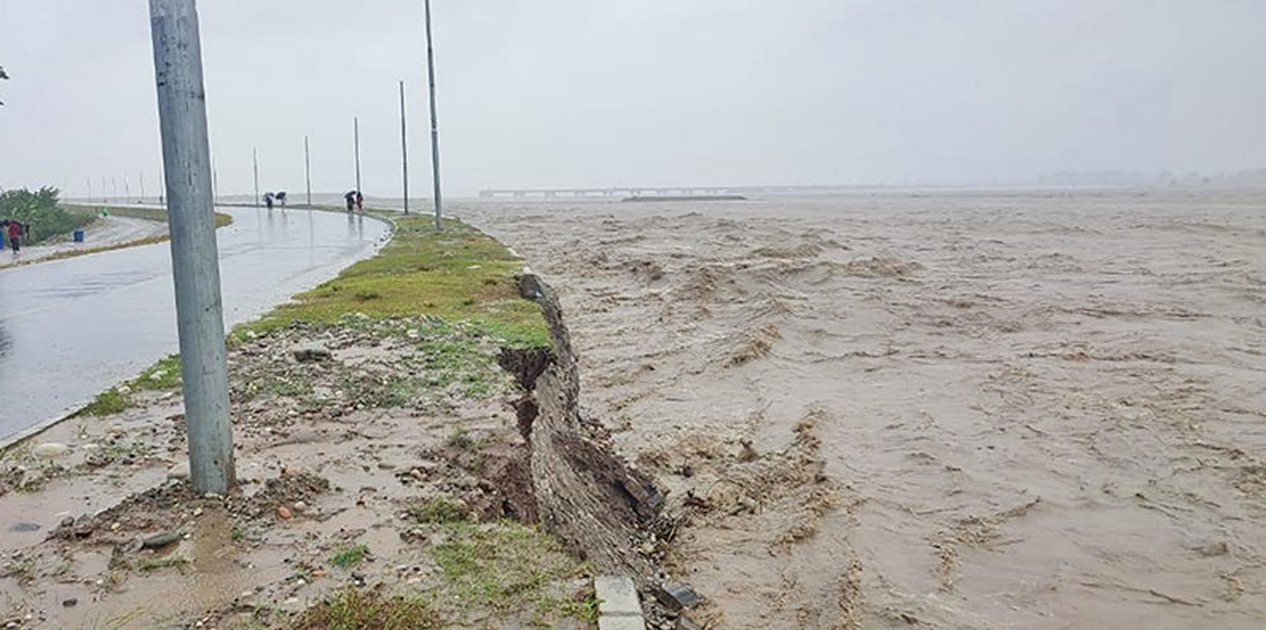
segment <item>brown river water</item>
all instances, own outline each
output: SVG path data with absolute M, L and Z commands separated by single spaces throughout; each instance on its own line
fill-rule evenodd
M 612 430 L 623 454 L 647 468 L 671 490 L 672 506 L 689 514 L 673 544 L 672 568 L 711 601 L 706 614 L 725 628 L 1266 628 L 1266 193 L 1237 191 L 897 193 L 722 203 L 489 203 L 459 207 L 458 213 L 512 246 L 560 292 L 581 362 L 585 410 Z

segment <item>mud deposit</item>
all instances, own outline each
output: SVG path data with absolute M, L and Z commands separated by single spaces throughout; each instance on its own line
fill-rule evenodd
M 368 592 L 418 607 L 432 627 L 487 628 L 586 627 L 594 606 L 589 570 L 535 524 L 537 509 L 527 447 L 510 403 L 524 395 L 512 376 L 496 364 L 501 342 L 473 327 L 427 318 L 376 320 L 352 314 L 334 325 L 296 325 L 268 332 L 239 334 L 229 353 L 239 490 L 225 497 L 196 495 L 189 486 L 181 399 L 176 391 L 131 390 L 134 407 L 109 417 L 69 419 L 6 455 L 0 465 L 0 628 L 255 628 L 320 627 L 320 603 L 373 601 Z M 62 454 L 50 459 L 39 457 L 38 443 L 61 445 Z M 166 383 L 160 369 L 147 377 Z
M 465 208 L 463 215 L 516 249 L 559 290 L 579 359 L 583 410 L 606 425 L 619 449 L 668 488 L 668 511 L 679 515 L 670 568 L 708 598 L 704 616 L 725 628 L 1259 628 L 1266 625 L 1266 276 L 1266 198 L 1256 192 L 1169 192 L 891 195 L 721 204 L 490 204 Z

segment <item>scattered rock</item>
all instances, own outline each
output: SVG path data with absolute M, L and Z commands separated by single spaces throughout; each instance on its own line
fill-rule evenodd
M 656 597 L 663 604 L 673 610 L 680 610 L 691 607 L 699 603 L 701 599 L 697 593 L 688 585 L 680 583 L 665 583 L 656 593 Z
M 164 547 L 179 541 L 182 537 L 181 533 L 177 531 L 170 531 L 157 534 L 143 539 L 142 544 L 142 549 L 156 549 Z
M 40 458 L 51 459 L 62 456 L 69 452 L 70 448 L 65 444 L 54 442 L 48 442 L 36 446 L 32 451 L 33 455 Z
M 17 522 L 9 527 L 9 531 L 14 532 L 30 532 L 37 531 L 42 527 L 38 524 L 29 522 Z
M 677 618 L 676 625 L 677 630 L 704 630 L 704 626 L 684 615 Z
M 302 513 L 306 511 L 307 507 L 306 503 L 302 501 L 298 501 L 293 504 L 292 508 L 295 513 Z
M 292 518 L 292 513 L 290 509 L 284 506 L 279 506 L 276 510 L 276 514 L 278 518 L 285 520 Z
M 188 461 L 179 463 L 168 470 L 167 477 L 170 480 L 181 480 L 188 479 L 190 475 L 190 467 Z
M 1197 552 L 1206 557 L 1211 557 L 1225 555 L 1229 552 L 1229 547 L 1225 541 L 1213 541 L 1195 548 Z
M 73 597 L 62 601 L 62 606 L 67 608 L 72 607 L 78 604 L 78 599 Z

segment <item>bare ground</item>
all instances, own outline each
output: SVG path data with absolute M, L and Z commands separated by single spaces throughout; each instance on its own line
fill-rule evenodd
M 178 392 L 130 391 L 136 406 L 115 416 L 67 420 L 7 455 L 0 465 L 0 514 L 4 514 L 0 543 L 0 627 L 41 628 L 233 628 L 290 627 L 303 612 L 343 589 L 370 589 L 425 606 L 447 628 L 587 627 L 593 604 L 588 568 L 537 527 L 527 450 L 510 403 L 521 395 L 510 374 L 496 365 L 499 342 L 472 327 L 425 318 L 378 321 L 352 315 L 333 325 L 287 327 L 260 335 L 250 333 L 231 349 L 230 364 L 238 477 L 243 488 L 227 497 L 198 497 L 188 486 L 182 406 Z M 332 352 L 328 360 L 299 362 L 294 348 L 316 342 Z M 70 452 L 48 460 L 34 452 L 39 444 L 66 444 Z M 149 372 L 157 382 L 168 375 Z

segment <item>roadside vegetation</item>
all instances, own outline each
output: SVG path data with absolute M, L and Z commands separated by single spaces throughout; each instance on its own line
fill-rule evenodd
M 144 219 L 166 223 L 168 219 L 167 209 L 160 208 L 81 204 L 66 204 L 61 206 L 70 213 L 80 215 L 99 216 L 103 211 L 113 216 L 117 216 Z M 215 213 L 215 224 L 217 228 L 224 227 L 232 223 L 232 216 L 222 213 Z
M 92 222 L 94 217 L 71 212 L 58 205 L 59 191 L 52 187 L 44 187 L 34 192 L 25 189 L 11 190 L 0 193 L 0 219 L 12 219 L 30 226 L 30 233 L 25 237 L 23 245 L 35 245 L 55 237 L 67 234 Z

